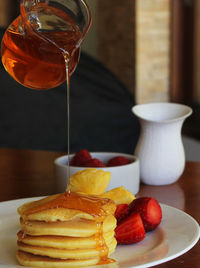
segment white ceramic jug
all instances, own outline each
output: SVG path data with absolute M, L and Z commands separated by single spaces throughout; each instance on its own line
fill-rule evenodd
M 140 163 L 140 178 L 143 183 L 151 185 L 164 185 L 174 183 L 182 175 L 185 165 L 185 155 L 181 135 L 181 130 L 184 120 L 192 113 L 192 109 L 185 105 L 173 103 L 149 103 L 133 106 L 132 111 L 139 119 L 141 127 L 141 133 L 134 154 L 138 156 Z

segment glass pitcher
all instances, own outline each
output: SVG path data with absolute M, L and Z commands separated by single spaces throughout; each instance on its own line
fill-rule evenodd
M 7 71 L 16 81 L 29 88 L 34 89 L 48 89 L 53 88 L 63 83 L 66 78 L 66 56 L 67 58 L 69 74 L 72 74 L 78 64 L 80 45 L 89 29 L 91 22 L 91 13 L 90 9 L 84 0 L 21 0 L 20 5 L 20 16 L 16 18 L 6 31 L 2 40 L 1 52 L 3 65 Z

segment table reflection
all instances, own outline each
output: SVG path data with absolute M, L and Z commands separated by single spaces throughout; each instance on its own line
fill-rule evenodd
M 162 186 L 154 186 L 146 185 L 142 184 L 142 188 L 141 186 L 138 196 L 149 196 L 153 197 L 159 201 L 161 203 L 175 207 L 179 209 L 184 210 L 185 206 L 185 197 L 183 189 L 182 189 L 178 183 L 176 183 L 174 184 Z

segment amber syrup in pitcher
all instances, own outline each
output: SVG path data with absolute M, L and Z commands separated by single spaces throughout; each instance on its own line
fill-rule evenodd
M 81 37 L 81 33 L 80 30 L 71 18 L 52 7 L 46 7 L 44 3 L 42 6 L 43 10 L 43 15 L 50 16 L 51 20 L 52 15 L 61 17 L 65 24 L 65 31 L 40 29 L 35 31 L 33 27 L 23 22 L 21 15 L 12 23 L 8 28 L 2 40 L 2 49 L 1 47 L 2 62 L 7 72 L 17 81 L 26 87 L 33 89 L 48 89 L 53 88 L 63 83 L 66 79 L 65 60 L 63 56 L 63 51 L 68 55 L 68 69 L 70 74 L 73 72 L 78 63 L 79 57 L 79 49 L 77 45 Z

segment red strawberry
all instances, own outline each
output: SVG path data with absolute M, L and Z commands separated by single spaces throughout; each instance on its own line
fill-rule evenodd
M 70 165 L 75 166 L 83 166 L 83 164 L 92 158 L 89 152 L 87 151 L 89 150 L 84 149 L 82 150 L 81 150 L 75 154 L 71 161 Z
M 113 158 L 112 158 L 108 161 L 107 166 L 116 166 L 125 165 L 130 163 L 130 160 L 123 156 L 118 156 Z
M 118 204 L 115 212 L 115 218 L 116 218 L 118 223 L 129 214 L 129 205 L 127 204 Z
M 155 229 L 160 223 L 162 218 L 162 211 L 160 206 L 157 200 L 151 197 L 140 197 L 142 198 L 137 198 L 132 201 L 129 206 L 131 211 L 140 213 L 141 217 L 143 221 L 144 225 L 146 231 L 151 231 Z
M 93 159 L 90 159 L 83 164 L 84 167 L 105 167 L 105 165 L 100 160 L 96 158 L 91 158 Z
M 143 222 L 139 213 L 135 213 L 133 212 L 122 220 L 117 226 L 115 230 L 115 236 L 118 243 L 119 244 L 130 244 L 138 242 L 144 239 L 145 235 L 145 231 L 144 227 Z

